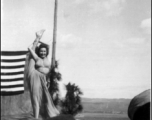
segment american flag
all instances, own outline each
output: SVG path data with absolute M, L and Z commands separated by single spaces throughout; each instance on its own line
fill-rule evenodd
M 27 51 L 1 51 L 1 86 L 0 84 L 1 88 L 1 95 L 3 96 L 7 96 L 20 94 L 24 93 L 24 70 L 25 66 L 26 58 Z

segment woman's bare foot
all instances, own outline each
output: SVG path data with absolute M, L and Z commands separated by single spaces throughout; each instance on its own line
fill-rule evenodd
M 35 51 L 36 47 L 38 44 L 38 43 L 40 40 L 45 30 L 43 30 L 45 29 L 41 30 L 37 32 L 36 33 L 36 38 L 33 43 L 32 49 Z
M 45 30 L 43 30 L 45 29 L 41 30 L 37 32 L 36 33 L 36 37 L 39 39 L 41 39 L 42 36 Z

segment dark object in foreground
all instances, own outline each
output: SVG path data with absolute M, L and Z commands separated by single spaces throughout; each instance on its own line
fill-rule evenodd
M 128 110 L 128 115 L 131 120 L 150 120 L 150 102 L 151 104 L 150 99 L 150 90 L 146 90 L 148 91 L 145 91 L 138 95 L 134 97 L 130 103 Z
M 62 112 L 61 113 L 69 115 L 67 114 L 69 114 L 74 116 L 81 112 L 82 112 L 83 108 L 81 100 L 81 97 L 79 97 L 83 94 L 82 92 L 78 86 L 74 84 L 69 83 L 66 85 L 65 86 L 67 92 L 64 100 L 61 101 L 61 107 L 62 105 L 61 110 Z

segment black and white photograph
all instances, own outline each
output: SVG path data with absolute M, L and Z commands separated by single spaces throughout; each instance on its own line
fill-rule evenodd
M 151 120 L 151 0 L 1 0 L 1 119 L 4 120 Z

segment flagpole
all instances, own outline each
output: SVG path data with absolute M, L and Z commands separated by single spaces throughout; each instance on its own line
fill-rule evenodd
M 55 0 L 55 4 L 54 13 L 54 22 L 53 35 L 52 49 L 52 55 L 51 68 L 54 68 L 55 66 L 55 59 L 56 47 L 56 43 L 57 29 L 57 12 L 58 4 L 58 0 Z

